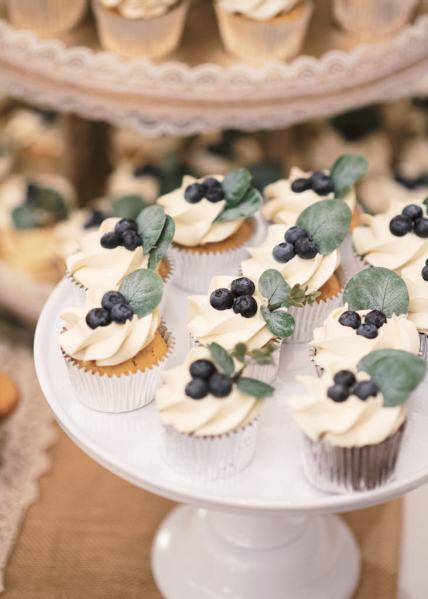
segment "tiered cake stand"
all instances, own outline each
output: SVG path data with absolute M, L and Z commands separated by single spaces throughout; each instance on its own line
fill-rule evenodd
M 159 589 L 166 599 L 306 599 L 350 599 L 359 578 L 359 554 L 354 539 L 342 520 L 332 514 L 354 510 L 393 499 L 428 481 L 428 405 L 426 401 L 428 381 L 424 382 L 412 402 L 407 432 L 394 481 L 374 491 L 334 495 L 318 492 L 305 479 L 299 458 L 299 433 L 294 427 L 287 410 L 287 397 L 296 392 L 295 376 L 299 373 L 311 373 L 311 367 L 306 345 L 285 344 L 282 354 L 280 374 L 274 399 L 267 401 L 254 462 L 243 472 L 230 479 L 202 485 L 177 474 L 164 459 L 161 426 L 154 404 L 135 412 L 117 415 L 93 412 L 81 405 L 69 382 L 66 369 L 58 344 L 61 311 L 73 302 L 68 281 L 63 281 L 54 291 L 43 310 L 36 333 L 34 353 L 38 377 L 43 391 L 60 425 L 80 447 L 103 466 L 137 486 L 184 504 L 172 511 L 158 531 L 153 547 L 152 566 Z M 165 314 L 168 326 L 177 337 L 177 345 L 169 366 L 180 362 L 188 348 L 188 335 L 185 324 L 186 294 L 172 285 L 167 301 Z

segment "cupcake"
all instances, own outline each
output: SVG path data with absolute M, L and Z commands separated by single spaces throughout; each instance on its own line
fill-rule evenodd
M 66 2 L 57 0 L 7 0 L 6 4 L 9 19 L 14 26 L 21 29 L 28 29 L 33 31 L 42 37 L 53 37 L 64 33 L 72 29 L 83 17 L 87 9 L 87 0 L 75 0 Z
M 85 208 L 72 211 L 66 220 L 62 221 L 56 225 L 54 230 L 59 254 L 63 257 L 64 263 L 70 255 L 80 251 L 80 239 L 85 233 L 98 229 L 107 216 L 102 210 L 95 208 Z
M 255 220 L 252 218 L 260 208 L 262 201 L 261 194 L 252 186 L 250 173 L 245 169 L 229 172 L 226 176 L 208 177 L 200 181 L 190 176 L 184 176 L 181 187 L 159 198 L 158 203 L 175 221 L 176 229 L 170 253 L 176 267 L 176 273 L 174 279 L 179 286 L 193 292 L 206 292 L 210 280 L 214 275 L 225 274 L 238 274 L 241 261 L 248 255 L 245 245 L 252 241 L 257 233 Z
M 289 404 L 294 420 L 302 433 L 303 445 L 302 457 L 305 472 L 311 484 L 324 491 L 338 493 L 371 490 L 390 481 L 393 477 L 407 419 L 406 403 L 412 392 L 425 377 L 426 363 L 416 356 L 400 350 L 380 350 L 371 353 L 361 359 L 356 367 L 351 367 L 341 370 L 334 369 L 324 373 L 321 378 L 303 376 L 298 378 L 305 389 L 305 395 L 289 398 Z
M 405 267 L 401 272 L 402 277 L 407 286 L 409 294 L 409 308 L 408 317 L 416 326 L 421 336 L 422 344 L 422 352 L 427 358 L 428 348 L 427 338 L 428 334 L 428 253 L 426 258 L 422 257 Z
M 273 393 L 273 388 L 262 382 L 245 376 L 245 371 L 240 369 L 229 353 L 219 345 L 213 344 L 206 348 L 200 347 L 192 349 L 182 365 L 163 373 L 163 383 L 156 395 L 156 401 L 164 431 L 165 457 L 172 467 L 182 476 L 201 482 L 230 477 L 242 470 L 249 464 L 255 452 L 259 419 L 263 404 L 262 400 Z
M 311 340 L 313 328 L 322 323 L 329 312 L 342 303 L 341 293 L 347 278 L 341 266 L 341 256 L 339 248 L 347 234 L 351 220 L 351 211 L 343 201 L 338 199 L 333 199 L 314 202 L 300 214 L 295 225 L 291 227 L 281 224 L 276 224 L 269 227 L 266 241 L 261 246 L 249 248 L 250 258 L 242 262 L 242 270 L 243 274 L 257 281 L 263 271 L 269 268 L 278 269 L 290 287 L 295 289 L 296 293 L 291 297 L 301 298 L 307 304 L 304 308 L 301 301 L 291 306 L 289 311 L 297 317 L 293 341 L 304 342 Z
M 344 367 L 357 364 L 362 357 L 371 351 L 387 349 L 401 349 L 418 355 L 420 348 L 420 342 L 417 327 L 409 316 L 409 295 L 404 281 L 395 273 L 385 268 L 369 268 L 354 276 L 345 287 L 343 297 L 344 305 L 335 309 L 330 313 L 321 327 L 315 329 L 310 345 L 318 372 L 335 367 Z
M 146 163 L 136 166 L 129 162 L 122 161 L 108 178 L 107 187 L 107 195 L 114 198 L 119 198 L 125 196 L 139 196 L 144 199 L 147 203 L 154 203 L 160 194 L 161 188 L 161 179 L 162 175 L 159 167 Z
M 334 16 L 337 21 L 344 30 L 350 33 L 366 38 L 387 36 L 394 33 L 403 27 L 411 19 L 420 0 L 334 0 L 333 5 Z
M 403 208 L 406 204 L 421 203 L 428 195 L 428 179 L 426 184 L 417 185 L 413 187 L 405 183 L 403 179 L 384 174 L 372 174 L 364 178 L 358 186 L 358 193 L 360 202 L 369 213 L 374 214 L 379 214 L 387 211 L 392 200 L 402 204 Z
M 60 334 L 59 341 L 67 366 L 71 382 L 79 400 L 88 407 L 102 412 L 120 412 L 129 411 L 145 406 L 153 400 L 160 381 L 160 372 L 164 367 L 173 345 L 173 338 L 162 325 L 158 308 L 162 295 L 162 280 L 155 272 L 141 268 L 125 277 L 118 289 L 107 291 L 96 289 L 88 289 L 84 307 L 69 308 L 60 315 L 65 325 Z
M 142 56 L 150 58 L 160 58 L 174 51 L 178 45 L 182 34 L 189 5 L 188 0 L 160 0 L 154 2 L 150 0 L 91 0 L 96 19 L 99 36 L 103 48 L 128 57 Z
M 298 54 L 302 47 L 314 6 L 312 0 L 259 0 L 247 2 L 240 0 L 216 0 L 214 4 L 216 11 L 221 36 L 226 50 L 244 61 L 263 62 L 274 59 L 289 60 Z
M 128 129 L 123 127 L 115 127 L 111 133 L 111 160 L 116 166 L 122 162 L 131 163 L 136 167 L 142 164 L 158 165 L 160 161 L 168 160 L 177 155 L 185 142 L 185 138 L 166 135 L 161 135 L 157 137 L 152 137 L 146 136 L 132 129 Z

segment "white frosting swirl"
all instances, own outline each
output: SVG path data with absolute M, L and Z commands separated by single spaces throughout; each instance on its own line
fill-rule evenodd
M 140 195 L 145 200 L 150 203 L 155 202 L 159 195 L 160 187 L 159 180 L 155 177 L 149 174 L 145 174 L 141 176 L 135 176 L 134 171 L 134 166 L 129 162 L 121 162 L 109 177 L 107 185 L 107 192 L 110 197 L 119 197 L 127 195 Z
M 60 333 L 60 344 L 65 353 L 76 360 L 87 362 L 94 361 L 97 366 L 112 366 L 120 364 L 135 357 L 142 349 L 151 343 L 160 324 L 160 312 L 156 310 L 142 318 L 135 316 L 123 324 L 113 323 L 105 327 L 99 327 L 93 330 L 86 323 L 86 316 L 89 310 L 100 307 L 102 296 L 109 289 L 99 290 L 92 289 L 87 292 L 86 297 L 85 307 L 75 307 L 66 310 L 60 315 L 65 325 L 65 330 Z
M 423 257 L 412 263 L 401 271 L 401 275 L 407 286 L 410 300 L 409 305 L 409 318 L 416 326 L 420 332 L 428 334 L 428 282 L 422 278 L 422 270 L 428 257 L 428 253 Z
M 251 349 L 261 348 L 274 337 L 267 327 L 260 311 L 260 305 L 266 302 L 256 290 L 254 297 L 259 307 L 255 317 L 245 318 L 239 314 L 235 314 L 232 309 L 220 311 L 213 308 L 210 304 L 209 297 L 213 290 L 220 288 L 225 288 L 229 289 L 234 277 L 222 276 L 216 276 L 211 279 L 208 295 L 189 296 L 188 321 L 188 328 L 193 337 L 204 345 L 215 342 L 231 351 L 237 343 L 243 342 Z
M 289 399 L 289 403 L 294 419 L 301 430 L 313 441 L 324 441 L 339 447 L 360 447 L 379 444 L 392 435 L 399 429 L 405 420 L 406 414 L 404 406 L 384 407 L 383 395 L 379 392 L 375 397 L 371 397 L 364 401 L 353 395 L 343 402 L 336 402 L 327 397 L 327 390 L 333 383 L 333 377 L 331 373 L 326 373 L 320 378 L 305 376 L 298 377 L 299 382 L 303 385 L 307 394 L 303 396 L 294 396 Z M 354 372 L 359 382 L 370 378 L 365 372 Z
M 98 230 L 85 233 L 80 240 L 80 250 L 67 258 L 66 263 L 68 272 L 72 274 L 75 280 L 82 284 L 86 289 L 112 289 L 118 286 L 125 276 L 138 269 L 146 268 L 148 263 L 148 257 L 144 256 L 142 247 L 138 247 L 133 252 L 122 246 L 112 249 L 104 249 L 99 242 L 103 234 L 113 230 L 120 218 L 108 218 L 102 222 Z
M 339 319 L 342 313 L 348 309 L 346 305 L 331 312 L 321 327 L 315 329 L 310 345 L 316 350 L 315 362 L 324 369 L 331 368 L 347 367 L 351 365 L 355 365 L 366 355 L 372 351 L 384 349 L 398 349 L 417 354 L 420 348 L 420 341 L 416 325 L 404 315 L 393 315 L 378 331 L 378 336 L 372 340 L 357 334 L 353 328 L 341 325 Z M 371 310 L 357 311 L 362 317 Z
M 2 132 L 2 136 L 5 141 L 13 147 L 22 152 L 30 150 L 36 152 L 55 158 L 61 157 L 65 150 L 64 136 L 56 123 L 47 122 L 40 112 L 26 109 L 17 109 L 12 112 L 4 126 Z
M 272 19 L 279 15 L 290 11 L 295 7 L 299 0 L 216 0 L 222 9 L 228 12 L 241 14 L 254 20 L 265 21 Z
M 325 256 L 318 254 L 314 259 L 306 260 L 296 256 L 287 263 L 282 263 L 278 262 L 273 258 L 272 253 L 273 248 L 278 244 L 284 242 L 284 235 L 289 227 L 281 224 L 277 224 L 269 226 L 266 241 L 261 245 L 257 247 L 248 247 L 251 258 L 242 262 L 241 266 L 244 276 L 257 280 L 266 269 L 273 268 L 279 271 L 284 277 L 291 287 L 297 284 L 307 287 L 309 293 L 319 290 L 331 277 L 340 265 L 340 253 L 336 250 Z
M 307 190 L 301 193 L 292 192 L 291 186 L 294 181 L 299 178 L 306 178 L 312 174 L 309 172 L 305 172 L 294 166 L 290 172 L 289 179 L 282 179 L 274 183 L 267 186 L 264 190 L 264 194 L 266 201 L 262 209 L 263 216 L 269 221 L 284 224 L 290 226 L 294 225 L 302 211 L 316 202 L 333 198 L 334 194 L 332 193 L 326 196 L 320 196 L 312 190 Z M 354 210 L 356 202 L 355 191 L 352 188 L 344 198 L 344 200 L 351 210 Z
M 377 174 L 368 174 L 359 184 L 359 199 L 370 213 L 377 214 L 387 211 L 392 198 L 395 201 L 400 202 L 402 206 L 413 203 L 421 203 L 428 195 L 428 187 L 422 187 L 412 190 L 408 189 L 394 180 L 394 179 L 387 175 Z
M 189 372 L 190 365 L 194 360 L 209 358 L 209 353 L 206 348 L 195 348 L 187 355 L 183 364 L 175 368 L 161 373 L 164 383 L 157 393 L 156 402 L 162 420 L 165 425 L 172 426 L 181 433 L 191 434 L 199 437 L 222 435 L 240 429 L 253 420 L 261 410 L 262 402 L 252 396 L 243 393 L 234 385 L 231 393 L 227 397 L 219 399 L 210 394 L 199 400 L 193 400 L 185 394 L 185 387 L 191 379 Z
M 393 200 L 390 204 L 389 209 L 384 213 L 373 216 L 368 214 L 362 214 L 361 219 L 362 224 L 353 230 L 352 235 L 354 246 L 358 254 L 364 257 L 365 261 L 373 266 L 379 266 L 394 270 L 402 269 L 411 262 L 416 260 L 421 256 L 428 256 L 428 239 L 424 239 L 411 232 L 402 237 L 397 237 L 390 232 L 389 226 L 391 219 L 401 213 L 403 206 L 401 202 Z M 423 210 L 425 215 L 425 205 L 419 204 Z
M 107 8 L 114 9 L 122 16 L 128 19 L 153 18 L 158 17 L 166 13 L 173 5 L 177 3 L 177 0 L 100 0 L 102 5 Z
M 174 243 L 189 247 L 222 241 L 232 236 L 239 228 L 245 219 L 237 219 L 221 223 L 214 223 L 214 221 L 223 210 L 226 204 L 225 200 L 214 203 L 204 199 L 194 205 L 185 200 L 184 195 L 187 186 L 198 181 L 194 177 L 184 176 L 181 187 L 159 198 L 158 204 L 162 206 L 167 214 L 175 220 L 175 230 Z M 215 175 L 216 180 L 222 181 L 224 177 Z

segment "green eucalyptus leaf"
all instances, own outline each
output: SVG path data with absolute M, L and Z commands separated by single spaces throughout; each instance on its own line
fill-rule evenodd
M 147 255 L 157 244 L 160 237 L 166 221 L 166 215 L 162 207 L 155 204 L 156 205 L 151 205 L 143 209 L 137 217 L 138 230 L 142 240 L 144 254 Z
M 277 311 L 271 312 L 267 306 L 261 306 L 261 312 L 263 317 L 270 332 L 276 337 L 283 339 L 292 335 L 295 327 L 295 321 L 292 315 L 284 311 Z
M 395 350 L 387 349 L 372 352 L 360 360 L 358 365 L 358 369 L 369 374 L 371 378 L 379 388 L 383 395 L 384 399 L 384 405 L 388 407 L 394 407 L 402 404 L 407 400 L 411 393 L 421 382 L 425 376 L 426 368 L 426 362 L 416 355 L 400 350 Z
M 247 352 L 247 347 L 245 343 L 239 343 L 237 344 L 236 344 L 231 353 L 232 357 L 233 357 L 237 360 L 242 363 L 244 363 Z
M 426 212 L 428 213 L 428 197 L 426 197 L 423 201 L 422 203 L 425 205 Z
M 263 199 L 261 193 L 256 189 L 252 187 L 247 192 L 237 206 L 230 207 L 226 206 L 224 210 L 218 215 L 214 222 L 218 223 L 243 218 L 247 218 L 255 214 L 261 207 Z
M 136 220 L 141 211 L 147 206 L 147 204 L 142 196 L 138 195 L 124 195 L 126 196 L 119 197 L 112 200 L 112 211 L 114 216 L 118 218 L 125 218 L 129 219 Z
M 212 343 L 208 345 L 208 349 L 215 364 L 220 372 L 226 376 L 229 377 L 233 376 L 235 369 L 233 358 L 231 356 L 222 346 L 217 343 Z
M 148 266 L 151 269 L 155 269 L 158 264 L 166 254 L 172 242 L 175 232 L 175 224 L 173 219 L 168 214 L 166 217 L 165 223 L 160 236 L 157 241 L 156 245 L 150 252 Z
M 225 194 L 226 204 L 228 208 L 233 207 L 239 204 L 248 190 L 251 184 L 251 174 L 247 169 L 241 169 L 233 171 L 226 174 L 221 184 Z
M 287 302 L 291 288 L 277 269 L 268 269 L 262 273 L 259 279 L 258 285 L 260 293 L 268 300 L 269 308 L 273 310 L 283 305 Z
M 376 309 L 382 311 L 388 317 L 394 315 L 405 314 L 408 312 L 409 298 L 407 287 L 402 278 L 391 270 L 381 267 L 370 267 L 354 275 L 347 284 L 344 291 L 344 302 L 348 304 L 349 310 L 372 310 Z
M 296 224 L 305 229 L 318 246 L 321 255 L 327 255 L 339 247 L 348 232 L 352 217 L 351 211 L 347 205 L 343 201 L 336 199 L 317 201 L 305 209 L 298 217 Z
M 37 211 L 39 221 L 38 225 L 42 226 L 63 220 L 67 217 L 68 211 L 63 196 L 54 189 L 42 187 L 37 187 L 33 198 L 33 202 L 29 204 Z
M 152 270 L 146 269 L 140 269 L 128 275 L 124 278 L 120 286 L 119 290 L 125 297 L 135 314 L 141 318 L 154 311 L 161 302 L 163 289 L 163 283 L 161 278 L 157 273 Z
M 14 208 L 11 214 L 12 220 L 15 228 L 20 230 L 31 229 L 37 226 L 35 218 L 34 211 L 29 204 L 23 204 Z
M 259 380 L 247 377 L 240 377 L 236 384 L 238 388 L 241 392 L 252 396 L 258 399 L 263 399 L 270 396 L 274 393 L 274 388 L 271 386 Z
M 283 171 L 282 164 L 277 161 L 263 161 L 253 165 L 249 168 L 252 178 L 252 185 L 261 191 L 268 185 L 277 181 L 283 177 Z
M 344 154 L 337 159 L 331 170 L 330 175 L 334 185 L 336 198 L 343 198 L 349 190 L 368 170 L 368 161 L 364 156 L 358 155 Z

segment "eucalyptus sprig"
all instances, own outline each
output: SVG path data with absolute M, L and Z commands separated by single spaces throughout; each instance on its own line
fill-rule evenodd
M 303 286 L 299 284 L 295 284 L 290 290 L 288 299 L 287 304 L 288 307 L 303 307 L 306 305 L 314 305 L 321 294 L 320 290 L 309 293 L 307 292 L 308 288 L 307 286 Z
M 260 209 L 263 199 L 260 191 L 252 185 L 252 174 L 246 169 L 240 169 L 227 173 L 221 183 L 225 197 L 225 207 L 216 218 L 214 222 L 220 223 L 241 218 L 247 218 L 253 215 Z
M 330 170 L 330 176 L 334 186 L 335 194 L 336 198 L 341 199 L 347 194 L 350 189 L 368 170 L 368 160 L 362 155 L 343 154 L 337 159 Z
M 112 199 L 112 212 L 114 217 L 136 220 L 143 209 L 149 205 L 141 195 L 131 194 L 122 196 Z
M 148 266 L 151 269 L 155 269 L 158 264 L 165 255 L 172 242 L 175 231 L 175 223 L 171 216 L 167 215 L 161 206 L 155 204 L 144 208 L 139 214 L 136 219 L 138 227 L 138 233 L 141 238 L 144 255 L 149 255 Z
M 389 317 L 393 315 L 407 314 L 409 305 L 409 295 L 407 287 L 402 278 L 394 272 L 386 268 L 380 267 L 369 267 L 353 276 L 347 284 L 344 290 L 344 303 L 348 304 L 348 309 L 352 311 L 367 310 L 379 310 Z
M 162 299 L 163 287 L 163 283 L 162 279 L 157 273 L 152 270 L 146 269 L 140 269 L 131 273 L 124 278 L 119 288 L 119 292 L 124 296 L 133 312 L 140 318 L 141 318 L 154 311 L 159 305 Z
M 27 184 L 27 192 L 26 197 L 23 203 L 13 209 L 11 216 L 16 229 L 28 229 L 39 228 L 52 225 L 67 218 L 68 210 L 63 196 L 55 190 L 47 187 L 40 186 L 34 183 Z

